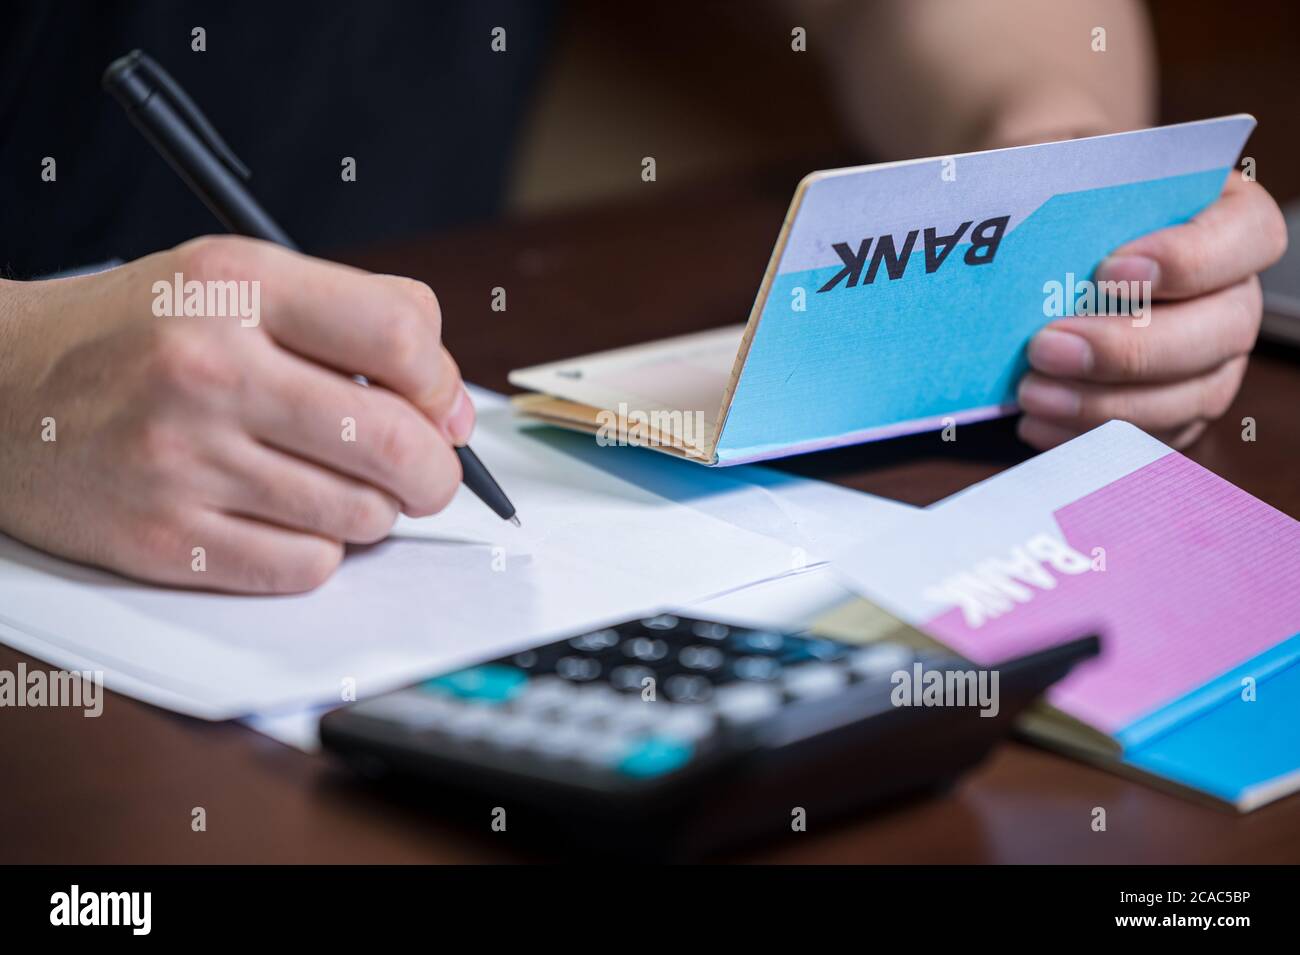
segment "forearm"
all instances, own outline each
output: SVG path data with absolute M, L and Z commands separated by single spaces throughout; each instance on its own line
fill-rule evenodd
M 1154 115 L 1154 52 L 1145 10 L 1134 0 L 959 0 L 803 0 L 801 11 L 809 21 L 810 49 L 820 40 L 847 122 L 858 139 L 878 156 L 893 158 L 932 155 L 1110 132 L 1149 125 Z M 1104 29 L 1105 51 L 1094 49 L 1099 43 L 1096 28 Z

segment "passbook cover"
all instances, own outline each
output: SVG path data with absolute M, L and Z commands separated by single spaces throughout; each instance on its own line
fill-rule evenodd
M 710 465 L 744 463 L 937 428 L 1011 413 L 1029 338 L 1046 323 L 1071 314 L 1113 314 L 1116 321 L 1143 322 L 1143 290 L 1093 286 L 1088 277 L 1109 251 L 1144 234 L 1186 221 L 1217 198 L 1255 123 L 1251 116 L 1240 115 L 1100 137 L 811 173 L 798 185 L 746 324 L 514 371 L 510 382 L 535 393 L 515 399 L 520 409 L 544 420 L 601 434 L 612 443 L 645 444 Z
M 836 558 L 835 565 L 859 594 L 977 664 L 989 664 L 1085 633 L 1100 633 L 1103 652 L 1047 691 L 1053 711 L 1029 727 L 1049 742 L 1205 793 L 1246 811 L 1300 787 L 1300 524 L 1127 423 L 1113 421 L 935 505 L 915 521 L 892 527 L 862 548 Z

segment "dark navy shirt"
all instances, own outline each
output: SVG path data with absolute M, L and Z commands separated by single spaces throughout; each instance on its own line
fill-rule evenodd
M 386 0 L 280 3 L 269 0 L 41 2 L 7 3 L 0 38 L 0 277 L 27 278 L 112 259 L 131 259 L 222 228 L 145 140 L 99 83 L 107 63 L 137 47 L 145 50 L 183 86 L 254 175 L 250 187 L 267 210 L 306 251 L 321 254 L 490 216 L 503 199 L 521 121 L 535 91 L 554 16 L 550 5 L 532 0 Z M 356 159 L 356 182 L 342 181 L 344 157 Z M 206 30 L 206 52 L 192 50 L 194 27 Z M 505 29 L 505 53 L 491 49 L 495 27 Z M 45 156 L 55 159 L 55 181 L 41 180 Z

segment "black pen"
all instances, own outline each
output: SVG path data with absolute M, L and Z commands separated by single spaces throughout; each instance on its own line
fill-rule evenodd
M 138 49 L 111 63 L 103 75 L 103 87 L 121 103 L 133 123 L 225 227 L 233 233 L 263 239 L 297 251 L 297 245 L 259 205 L 244 183 L 252 174 L 234 154 L 185 91 L 156 62 Z M 520 527 L 515 509 L 493 477 L 468 446 L 455 448 L 463 470 L 463 483 L 500 517 Z

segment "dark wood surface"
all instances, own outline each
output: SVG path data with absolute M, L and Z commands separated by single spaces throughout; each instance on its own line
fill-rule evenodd
M 0 710 L 0 862 L 472 862 L 539 858 L 512 845 L 507 835 L 460 830 L 410 801 L 397 802 L 364 788 L 323 758 L 297 752 L 234 724 L 204 724 L 110 693 L 99 720 L 70 709 Z M 648 183 L 645 202 L 415 241 L 348 258 L 368 268 L 417 276 L 436 288 L 445 311 L 445 338 L 471 381 L 502 390 L 513 367 L 745 319 L 794 182 L 764 181 L 659 198 Z M 949 792 L 730 857 L 750 861 L 825 862 L 1300 862 L 1300 796 L 1241 818 L 1017 742 L 1008 742 Z M 1300 365 L 1290 352 L 1260 349 L 1234 407 L 1189 452 L 1195 460 L 1293 516 L 1300 515 Z M 1007 420 L 963 428 L 954 444 L 925 435 L 790 460 L 783 468 L 921 505 L 926 505 L 1029 456 Z M 191 832 L 191 810 L 200 805 L 207 811 L 207 832 Z M 1091 831 L 1092 808 L 1107 808 L 1109 831 Z M 491 289 L 507 289 L 507 312 L 490 311 Z M 24 656 L 0 647 L 0 668 L 14 670 Z M 1256 419 L 1258 441 L 1241 441 L 1241 418 Z

